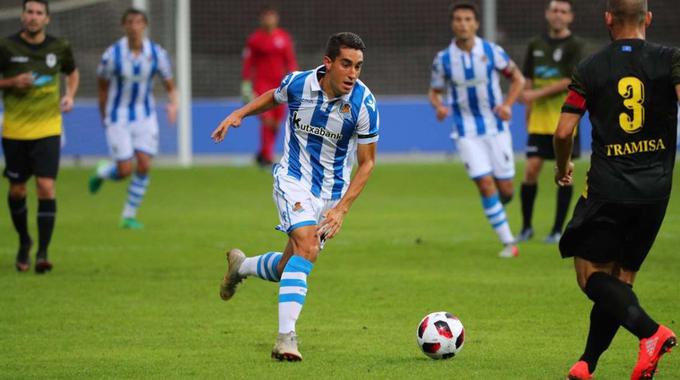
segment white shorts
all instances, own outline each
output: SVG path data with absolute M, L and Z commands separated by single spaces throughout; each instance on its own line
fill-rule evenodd
M 141 152 L 153 156 L 157 154 L 159 142 L 158 135 L 159 131 L 157 119 L 154 114 L 153 116 L 141 120 L 130 122 L 124 122 L 114 123 L 106 122 L 106 136 L 111 156 L 117 161 L 125 161 L 133 158 L 135 152 Z
M 513 178 L 515 174 L 514 161 L 511 136 L 508 131 L 492 135 L 469 137 L 460 137 L 455 140 L 460 156 L 466 167 L 469 177 L 474 180 L 487 176 L 492 176 L 496 179 L 504 180 Z
M 318 198 L 313 195 L 309 189 L 304 187 L 304 184 L 284 174 L 277 174 L 278 165 L 274 166 L 274 181 L 273 198 L 277 208 L 280 222 L 276 229 L 289 234 L 294 230 L 303 226 L 318 225 L 324 219 L 323 214 L 335 206 L 339 200 L 334 200 Z

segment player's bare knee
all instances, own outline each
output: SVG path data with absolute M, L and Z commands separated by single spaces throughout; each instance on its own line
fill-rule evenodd
M 300 247 L 298 252 L 296 253 L 311 262 L 315 262 L 320 250 L 319 244 L 318 240 L 314 239 L 316 240 L 308 241 L 304 242 Z
M 476 181 L 478 188 L 480 192 L 483 196 L 489 196 L 493 195 L 496 191 L 497 190 L 493 180 L 491 177 L 487 176 L 488 177 L 483 177 L 479 179 Z
M 9 197 L 13 199 L 21 199 L 26 198 L 27 194 L 27 190 L 26 183 L 11 183 L 9 189 Z
M 525 170 L 524 183 L 531 185 L 536 184 L 542 168 L 542 164 L 543 164 L 541 160 L 536 158 L 529 158 L 527 161 Z
M 127 163 L 119 163 L 117 168 L 118 176 L 121 178 L 126 178 L 130 176 L 132 172 L 132 168 L 131 164 Z
M 537 183 L 540 172 L 540 167 L 530 166 L 532 165 L 527 165 L 525 172 L 524 181 L 524 183 L 531 184 L 535 184 Z
M 539 173 L 537 172 L 531 172 L 527 170 L 525 173 L 523 184 L 533 185 L 537 184 L 538 180 L 538 177 Z
M 617 278 L 621 281 L 632 287 L 634 283 L 636 276 L 637 272 L 628 270 L 621 268 L 616 275 Z
M 136 174 L 143 176 L 147 176 L 149 173 L 150 169 L 150 165 L 146 164 L 138 164 L 136 170 L 135 169 Z
M 297 230 L 291 235 L 291 242 L 293 246 L 294 254 L 302 257 L 314 263 L 320 250 L 318 238 L 315 230 L 316 226 Z
M 585 292 L 587 281 L 589 277 L 584 273 L 578 273 L 577 271 L 577 282 L 580 289 L 585 293 Z
M 50 178 L 36 178 L 37 195 L 39 199 L 51 199 L 55 198 L 56 192 L 54 179 Z

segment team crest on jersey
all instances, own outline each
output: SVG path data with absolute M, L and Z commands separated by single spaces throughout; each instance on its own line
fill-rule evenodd
M 561 61 L 561 60 L 563 56 L 563 51 L 561 48 L 557 48 L 553 53 L 553 57 L 554 61 L 558 62 Z
M 300 213 L 300 212 L 304 211 L 304 209 L 301 204 L 301 202 L 296 202 L 293 207 L 292 211 L 296 213 Z
M 339 108 L 339 112 L 342 114 L 346 114 L 350 112 L 351 110 L 351 104 L 347 103 L 345 103 Z
M 46 64 L 49 68 L 53 68 L 57 63 L 57 58 L 55 54 L 51 53 L 50 53 L 46 55 Z
M 533 56 L 536 57 L 544 57 L 545 54 L 544 53 L 542 50 L 534 50 L 533 52 Z

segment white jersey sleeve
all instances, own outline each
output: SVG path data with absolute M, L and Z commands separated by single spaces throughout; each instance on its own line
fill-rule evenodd
M 358 117 L 356 129 L 357 139 L 357 144 L 368 144 L 377 142 L 379 138 L 379 124 L 380 120 L 376 102 L 373 94 L 369 92 L 364 98 Z
M 113 51 L 113 47 L 109 47 L 103 54 L 98 65 L 97 70 L 97 77 L 104 79 L 109 80 L 113 77 L 115 69 L 114 55 Z
M 156 54 L 158 67 L 158 72 L 160 76 L 163 80 L 168 80 L 173 79 L 172 65 L 168 55 L 167 51 L 160 46 L 154 43 L 151 48 L 154 49 L 154 53 Z
M 493 57 L 495 69 L 502 72 L 510 68 L 511 62 L 512 62 L 509 56 L 501 46 L 492 43 Z
M 444 55 L 442 51 L 435 56 L 432 66 L 430 88 L 438 90 L 446 89 L 446 75 L 444 65 L 442 60 Z
M 288 74 L 284 77 L 279 86 L 274 93 L 274 98 L 277 104 L 284 104 L 288 103 L 288 96 L 289 98 L 288 89 L 289 85 L 296 76 L 303 72 L 296 71 Z

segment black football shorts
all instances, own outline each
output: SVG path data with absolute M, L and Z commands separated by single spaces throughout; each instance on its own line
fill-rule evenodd
M 630 204 L 614 203 L 589 199 L 581 197 L 575 207 L 572 220 L 568 223 L 559 245 L 560 251 L 563 258 L 576 256 L 595 263 L 617 262 L 624 269 L 638 272 L 654 242 L 665 215 L 668 200 L 645 204 Z
M 553 146 L 553 135 L 533 134 L 529 134 L 526 149 L 526 158 L 535 157 L 539 157 L 546 160 L 555 160 L 555 154 Z M 580 140 L 578 134 L 574 137 L 574 141 L 572 151 L 572 159 L 579 158 L 581 153 Z
M 61 136 L 51 136 L 33 140 L 28 140 L 2 139 L 2 146 L 5 159 L 5 165 L 4 176 L 8 178 L 11 183 L 25 183 L 33 174 L 37 177 L 53 178 L 56 179 L 58 173 L 61 147 Z

